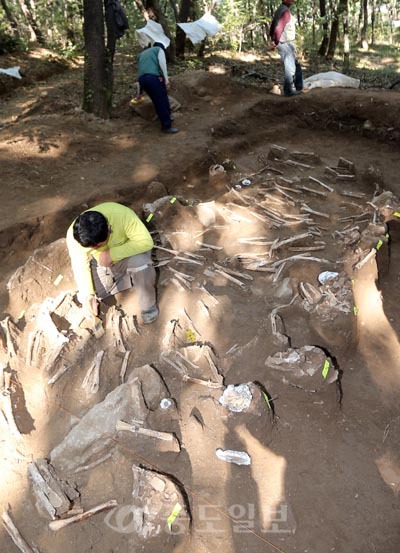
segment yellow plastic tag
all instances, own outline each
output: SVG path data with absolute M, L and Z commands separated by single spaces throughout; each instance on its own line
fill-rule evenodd
M 150 222 L 152 219 L 154 215 L 153 213 L 150 213 L 146 219 L 146 222 Z
M 181 503 L 176 503 L 170 515 L 168 516 L 167 521 L 168 527 L 171 532 L 172 525 L 178 516 L 182 509 L 182 506 L 179 504 Z
M 26 313 L 25 309 L 23 309 L 18 316 L 18 320 L 21 320 L 25 315 L 25 311 Z
M 329 371 L 330 366 L 330 362 L 329 360 L 325 360 L 324 366 L 322 370 L 322 376 L 325 380 L 326 379 Z
M 394 216 L 396 217 L 400 217 L 400 212 L 394 212 Z
M 177 198 L 176 197 L 172 197 L 170 200 L 170 203 L 173 204 L 176 202 Z
M 380 249 L 383 244 L 382 240 L 379 240 L 376 246 L 376 250 L 378 251 Z
M 385 236 L 388 240 L 390 238 L 390 234 L 387 232 L 385 235 Z
M 358 308 L 359 307 L 355 306 L 353 308 L 354 315 L 357 316 L 358 312 Z
M 187 329 L 186 332 L 186 338 L 187 342 L 194 342 L 196 341 L 196 337 L 194 332 L 190 329 Z

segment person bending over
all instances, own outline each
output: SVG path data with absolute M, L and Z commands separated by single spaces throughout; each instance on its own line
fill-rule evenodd
M 157 319 L 159 312 L 156 302 L 155 273 L 151 258 L 151 252 L 154 244 L 151 236 L 143 223 L 130 208 L 114 202 L 106 202 L 98 205 L 84 212 L 75 219 L 67 231 L 67 245 L 78 290 L 78 298 L 82 305 L 87 318 L 97 317 L 98 311 L 98 301 L 122 291 L 136 287 L 143 324 L 152 323 Z
M 168 96 L 167 89 L 170 85 L 169 81 L 164 44 L 155 42 L 153 47 L 148 48 L 139 55 L 138 62 L 138 66 L 139 96 L 144 90 L 148 95 L 152 101 L 158 117 L 161 123 L 161 130 L 166 133 L 173 134 L 178 132 L 177 128 L 172 127 L 171 112 Z

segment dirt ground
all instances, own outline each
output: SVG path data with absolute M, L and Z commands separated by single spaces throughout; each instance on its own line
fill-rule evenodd
M 388 221 L 377 256 L 357 271 L 355 267 L 376 244 L 361 236 L 377 212 L 370 203 L 375 193 L 389 190 L 400 198 L 400 92 L 379 90 L 317 89 L 287 100 L 226 73 L 217 64 L 206 71 L 187 72 L 173 79 L 172 95 L 182 104 L 174 123 L 181 131 L 175 135 L 161 135 L 157 122 L 146 120 L 133 113 L 128 96 L 118 99 L 111 121 L 101 121 L 80 111 L 81 68 L 74 66 L 0 95 L 1 177 L 3 196 L 0 221 L 2 329 L 11 328 L 16 351 L 3 338 L 2 364 L 10 380 L 11 400 L 20 441 L 3 424 L 0 445 L 0 508 L 8 510 L 24 539 L 42 553 L 69 551 L 110 553 L 134 551 L 222 552 L 395 553 L 400 545 L 400 414 L 398 403 L 400 384 L 399 306 L 400 229 L 395 216 Z M 63 237 L 74 215 L 102 201 L 120 201 L 147 218 L 143 205 L 168 196 L 148 224 L 158 246 L 199 256 L 179 260 L 164 250 L 157 249 L 160 317 L 155 324 L 142 327 L 134 293 L 123 293 L 116 299 L 123 315 L 135 321 L 136 327 L 123 337 L 125 348 L 117 350 L 104 307 L 106 334 L 99 342 L 91 334 L 77 357 L 73 339 L 60 356 L 70 368 L 52 385 L 44 364 L 29 363 L 29 339 L 44 301 L 74 287 Z M 109 519 L 104 513 L 53 533 L 48 527 L 49 518 L 38 513 L 26 470 L 31 461 L 47 457 L 88 412 L 118 386 L 124 349 L 130 351 L 126 378 L 147 363 L 161 376 L 164 397 L 173 398 L 175 407 L 166 411 L 146 403 L 146 427 L 177 435 L 181 452 L 166 451 L 156 441 L 121 431 L 111 437 L 107 460 L 88 470 L 61 473 L 78 487 L 84 510 L 114 498 L 119 503 Z M 167 530 L 145 540 L 136 535 L 123 508 L 132 504 L 132 465 L 139 465 L 173 479 L 184 497 L 185 510 Z M 225 385 L 252 383 L 252 407 L 236 414 L 219 405 L 222 389 L 187 382 L 171 363 L 171 351 L 185 353 L 194 340 L 208 347 Z M 318 345 L 340 379 L 321 378 L 316 382 L 271 368 L 265 361 L 276 353 Z M 311 285 L 311 293 L 319 293 L 318 274 L 327 270 L 338 272 L 351 298 L 351 312 L 332 302 L 327 316 L 315 310 L 301 284 Z M 98 392 L 89 395 L 80 386 L 99 348 L 105 351 Z M 252 457 L 250 467 L 225 463 L 214 454 L 218 448 L 245 451 Z M 209 366 L 189 358 L 190 375 L 204 381 L 215 381 Z M 0 548 L 3 553 L 17 551 L 3 527 L 0 531 Z M 179 321 L 174 328 L 174 347 L 165 346 L 170 321 Z M 337 172 L 341 157 L 354 163 L 355 170 Z M 256 268 L 250 259 L 260 259 L 268 248 L 267 263 Z M 210 166 L 220 164 L 226 171 L 210 177 Z M 278 242 L 304 233 L 309 235 L 280 246 Z M 274 334 L 271 313 L 277 313 L 278 332 Z M 280 265 L 280 260 L 295 254 L 302 257 Z M 353 226 L 358 234 L 354 241 L 346 240 Z M 250 186 L 237 187 L 244 178 L 250 178 Z M 199 213 L 204 202 L 207 221 Z M 191 278 L 178 277 L 169 267 Z M 141 381 L 144 394 L 147 376 Z

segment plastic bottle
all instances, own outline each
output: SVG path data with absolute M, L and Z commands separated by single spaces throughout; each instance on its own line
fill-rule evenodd
M 225 450 L 218 448 L 215 453 L 218 458 L 224 461 L 232 463 L 239 465 L 251 465 L 251 459 L 247 452 L 243 451 Z

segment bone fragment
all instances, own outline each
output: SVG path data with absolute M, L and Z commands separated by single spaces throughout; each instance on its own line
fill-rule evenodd
M 208 347 L 204 347 L 204 355 L 210 367 L 211 371 L 212 374 L 216 382 L 220 384 L 223 384 L 223 376 L 219 373 L 218 369 L 213 360 L 211 357 Z
M 232 206 L 237 208 L 246 210 L 246 213 L 261 221 L 265 221 L 266 219 L 265 217 L 249 209 L 248 205 L 246 206 L 244 206 L 233 203 L 229 202 L 231 203 L 225 204 L 231 206 Z
M 181 283 L 177 278 L 173 277 L 175 278 L 171 278 L 170 281 L 178 290 L 180 292 L 184 292 L 185 290 L 184 285 L 183 287 Z M 186 284 L 187 286 L 187 283 Z
M 254 223 L 253 222 L 253 221 L 245 217 L 241 216 L 237 214 L 231 210 L 225 207 L 218 207 L 218 210 L 224 218 L 225 220 L 229 222 L 229 216 L 234 220 L 240 222 Z
M 65 365 L 63 364 L 53 376 L 49 379 L 47 383 L 48 385 L 52 385 L 68 370 L 73 366 L 71 365 Z
M 191 282 L 195 280 L 195 277 L 193 276 L 188 275 L 185 273 L 183 273 L 171 267 L 168 267 L 168 271 L 169 270 L 175 274 L 180 276 L 182 278 Z
M 348 191 L 342 191 L 339 193 L 343 196 L 353 197 L 356 198 L 363 199 L 367 196 L 365 195 L 367 194 L 363 193 Z
M 320 251 L 324 249 L 325 249 L 326 245 L 320 245 L 319 246 L 315 246 L 295 247 L 289 247 L 288 250 L 292 252 L 303 252 Z
M 175 351 L 175 355 L 179 357 L 186 363 L 192 367 L 192 368 L 197 369 L 199 368 L 198 365 L 195 364 L 190 361 L 190 360 L 177 350 Z M 186 350 L 185 351 L 186 353 Z
M 171 349 L 171 340 L 174 334 L 175 326 L 176 328 L 177 320 L 175 319 L 171 319 L 166 325 L 165 332 L 164 336 L 162 340 L 162 350 L 167 350 L 167 351 Z
M 322 187 L 329 191 L 330 192 L 334 192 L 334 189 L 323 182 L 311 176 L 309 176 L 309 180 L 318 184 Z
M 12 540 L 19 550 L 23 553 L 34 553 L 34 549 L 32 549 L 24 539 L 15 525 L 10 516 L 5 510 L 2 515 L 3 526 Z
M 13 413 L 11 398 L 10 391 L 9 389 L 4 389 L 0 394 L 0 407 L 7 421 L 8 427 L 11 435 L 17 440 L 22 440 L 22 436 L 16 424 Z
M 0 321 L 0 324 L 4 331 L 6 336 L 6 343 L 8 355 L 10 357 L 15 357 L 16 355 L 16 345 L 15 345 L 9 325 L 10 321 L 10 317 L 8 315 L 5 319 Z
M 230 269 L 224 267 L 216 263 L 214 263 L 214 267 L 216 267 L 216 269 L 219 269 L 233 276 L 237 276 L 245 279 L 246 280 L 253 280 L 253 277 L 244 273 Z
M 326 213 L 316 211 L 310 208 L 307 204 L 303 204 L 300 210 L 300 211 L 309 213 L 313 215 L 317 216 L 330 220 L 330 215 Z
M 286 262 L 284 263 L 282 263 L 278 270 L 275 274 L 272 280 L 273 283 L 277 282 L 279 279 L 286 266 Z
M 57 531 L 73 523 L 79 522 L 87 519 L 98 513 L 115 508 L 118 504 L 116 500 L 110 500 L 105 503 L 101 504 L 86 511 L 81 514 L 76 515 L 67 519 L 52 521 L 49 524 L 49 528 L 53 531 Z
M 116 431 L 128 431 L 135 434 L 138 434 L 157 439 L 164 441 L 171 442 L 180 452 L 180 447 L 179 442 L 176 437 L 173 433 L 157 431 L 129 424 L 123 421 L 119 420 L 116 424 Z
M 203 300 L 200 299 L 196 302 L 199 307 L 203 313 L 206 317 L 210 317 L 209 309 L 203 301 Z
M 223 250 L 223 246 L 217 246 L 203 242 L 197 241 L 196 240 L 195 244 L 209 249 L 219 251 Z
M 300 190 L 306 191 L 307 192 L 312 193 L 321 197 L 327 197 L 328 193 L 305 186 L 298 186 L 297 188 Z
M 253 238 L 239 238 L 238 241 L 239 243 L 243 243 L 256 246 L 265 246 L 270 245 L 274 242 L 266 240 L 264 237 L 255 237 Z
M 119 352 L 124 353 L 127 351 L 125 346 L 123 340 L 121 332 L 121 324 L 122 316 L 120 312 L 114 307 L 110 312 L 110 317 L 109 319 L 113 335 L 114 341 L 114 346 Z
M 217 268 L 215 272 L 220 274 L 226 278 L 228 280 L 239 286 L 241 288 L 245 290 L 247 290 L 247 285 L 242 282 L 229 274 L 223 270 Z
M 201 339 L 201 335 L 197 330 L 193 322 L 184 308 L 180 310 L 180 315 L 185 319 L 187 326 L 188 324 L 188 328 L 190 328 L 194 334 L 196 340 L 200 340 Z
M 124 381 L 128 363 L 129 358 L 131 351 L 129 350 L 125 352 L 121 367 L 120 372 L 120 382 L 123 383 Z
M 208 299 L 213 305 L 217 305 L 219 302 L 220 301 L 216 299 L 204 286 L 200 286 L 199 289 L 206 294 L 206 295 Z
M 283 263 L 287 261 L 303 260 L 306 261 L 315 261 L 323 263 L 333 263 L 330 261 L 325 259 L 309 256 L 308 257 L 305 253 L 304 255 L 296 255 L 285 258 L 277 261 L 272 264 L 272 267 L 276 268 L 280 266 Z
M 360 261 L 355 265 L 354 264 L 354 269 L 357 270 L 361 269 L 368 261 L 375 257 L 377 250 L 374 248 L 372 248 L 370 252 Z
M 250 205 L 250 202 L 243 197 L 244 196 L 240 194 L 233 188 L 231 188 L 230 191 L 231 192 L 242 202 L 246 205 Z
M 271 251 L 273 251 L 285 245 L 301 240 L 308 238 L 312 236 L 310 232 L 305 232 L 307 233 L 302 233 L 291 237 L 289 238 L 283 239 L 275 243 L 276 242 L 273 243 L 271 247 Z
M 74 472 L 77 473 L 92 469 L 93 468 L 99 465 L 112 457 L 112 453 L 107 453 L 106 455 L 95 461 L 87 465 L 83 466 L 77 468 Z
M 105 351 L 101 349 L 96 355 L 95 360 L 89 369 L 82 383 L 81 387 L 87 391 L 90 395 L 97 393 L 99 386 L 99 376 L 101 364 Z
M 285 163 L 287 165 L 295 167 L 305 168 L 309 169 L 314 168 L 313 166 L 306 164 L 305 164 L 291 160 L 286 160 L 282 162 Z
M 183 375 L 182 379 L 187 382 L 204 386 L 210 388 L 215 389 L 219 389 L 224 387 L 223 383 L 219 383 L 210 381 L 206 381 L 201 379 L 195 378 L 188 375 Z

